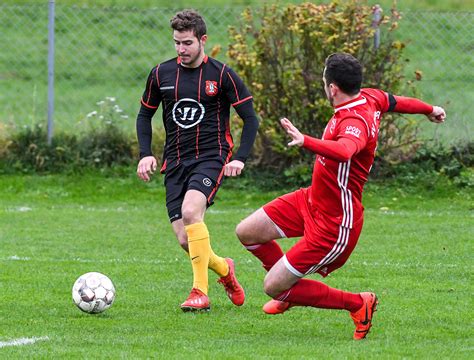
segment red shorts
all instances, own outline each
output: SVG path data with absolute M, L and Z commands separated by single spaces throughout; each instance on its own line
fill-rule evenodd
M 362 218 L 354 223 L 351 229 L 344 227 L 333 221 L 322 213 L 312 208 L 309 200 L 311 188 L 305 188 L 282 196 L 263 206 L 265 212 L 276 225 L 282 237 L 302 237 L 286 254 L 283 259 L 288 270 L 300 277 L 317 272 L 324 277 L 344 264 L 356 246 L 363 224 Z

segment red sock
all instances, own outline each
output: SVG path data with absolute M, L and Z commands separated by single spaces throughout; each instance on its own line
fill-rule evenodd
M 286 297 L 284 301 L 290 302 L 302 306 L 308 306 L 320 308 L 335 309 L 344 309 L 353 312 L 361 308 L 363 304 L 363 300 L 358 293 L 352 293 L 332 288 L 321 282 L 307 279 L 301 279 L 289 290 L 275 297 L 276 299 Z
M 252 245 L 244 245 L 247 250 L 249 251 L 262 262 L 262 264 L 266 271 L 269 271 L 272 267 L 284 254 L 280 246 L 274 239 L 270 241 L 262 244 Z

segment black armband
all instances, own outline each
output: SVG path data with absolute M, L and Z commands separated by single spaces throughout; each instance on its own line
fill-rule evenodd
M 387 112 L 391 112 L 395 109 L 397 102 L 395 98 L 392 94 L 388 94 L 389 106 Z

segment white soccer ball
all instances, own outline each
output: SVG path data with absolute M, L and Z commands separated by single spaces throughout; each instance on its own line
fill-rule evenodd
M 100 313 L 112 306 L 115 298 L 115 289 L 113 283 L 106 275 L 96 272 L 90 272 L 80 276 L 73 285 L 72 292 L 73 301 L 79 309 L 87 313 Z

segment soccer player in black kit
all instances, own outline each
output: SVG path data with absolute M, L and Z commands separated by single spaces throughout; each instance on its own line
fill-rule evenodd
M 141 106 L 137 119 L 137 133 L 140 150 L 140 160 L 136 174 L 146 182 L 157 168 L 157 162 L 151 151 L 152 129 L 151 120 L 161 102 L 166 139 L 161 171 L 165 173 L 166 205 L 173 229 L 181 246 L 189 253 L 193 270 L 193 287 L 187 299 L 181 306 L 183 311 L 208 311 L 210 307 L 208 292 L 208 267 L 221 277 L 218 281 L 223 285 L 230 300 L 238 307 L 244 303 L 245 293 L 235 276 L 233 259 L 219 257 L 212 251 L 208 230 L 204 222 L 205 211 L 212 203 L 223 177 L 240 175 L 255 139 L 258 127 L 258 121 L 253 108 L 252 96 L 236 73 L 226 65 L 205 55 L 204 48 L 207 39 L 205 22 L 198 12 L 191 10 L 186 10 L 176 14 L 171 20 L 177 57 L 157 65 L 150 72 L 141 101 Z M 239 151 L 232 157 L 233 142 L 229 125 L 230 105 L 244 121 Z

